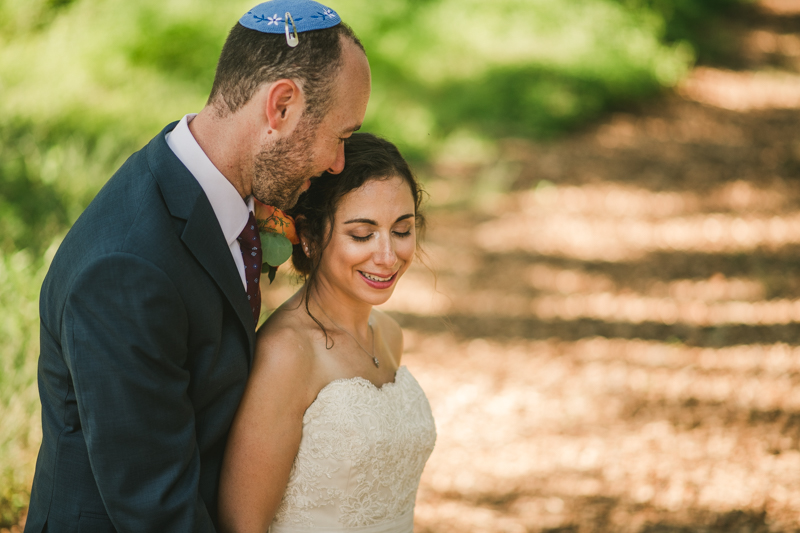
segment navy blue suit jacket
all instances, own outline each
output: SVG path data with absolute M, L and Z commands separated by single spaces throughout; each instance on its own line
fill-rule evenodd
M 255 325 L 240 277 L 211 205 L 198 183 L 168 147 L 164 134 L 176 126 L 174 122 L 132 157 L 111 178 L 68 233 L 52 263 L 42 288 L 40 301 L 41 339 L 38 380 L 42 409 L 43 439 L 37 463 L 25 532 L 38 533 L 46 525 L 49 532 L 214 532 L 218 480 L 228 431 L 245 386 L 254 348 Z

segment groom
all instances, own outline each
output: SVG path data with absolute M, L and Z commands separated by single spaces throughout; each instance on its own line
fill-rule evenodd
M 248 232 L 253 227 L 252 198 L 283 209 L 292 206 L 311 178 L 327 171 L 338 174 L 344 166 L 343 142 L 363 121 L 370 90 L 370 69 L 360 42 L 334 11 L 309 0 L 272 0 L 249 11 L 231 31 L 222 51 L 208 104 L 199 112 L 169 125 L 116 172 L 66 236 L 43 284 L 40 302 L 41 340 L 38 379 L 42 405 L 43 437 L 36 470 L 25 532 L 215 532 L 217 485 L 227 434 L 249 373 L 260 303 L 258 268 L 251 256 L 258 244 Z

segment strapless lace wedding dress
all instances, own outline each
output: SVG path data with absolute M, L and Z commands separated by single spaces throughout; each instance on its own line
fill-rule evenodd
M 413 510 L 421 473 L 434 445 L 436 433 L 430 406 L 419 384 L 404 366 L 396 372 L 395 381 L 377 388 L 369 381 L 360 377 L 336 380 L 324 387 L 304 414 L 302 439 L 285 494 L 270 529 L 269 533 L 306 533 L 326 531 L 343 531 L 363 533 L 409 533 L 413 531 Z

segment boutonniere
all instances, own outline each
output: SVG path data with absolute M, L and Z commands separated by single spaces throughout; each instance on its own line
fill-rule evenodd
M 291 257 L 294 244 L 299 244 L 299 239 L 297 235 L 293 218 L 279 209 L 254 200 L 254 215 L 258 225 L 261 241 L 263 258 L 262 273 L 268 273 L 270 284 L 274 280 L 277 268 Z

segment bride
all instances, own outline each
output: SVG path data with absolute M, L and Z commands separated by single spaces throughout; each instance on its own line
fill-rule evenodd
M 345 168 L 340 175 L 325 174 L 315 180 L 290 214 L 295 217 L 301 244 L 295 246 L 292 258 L 295 269 L 306 277 L 302 288 L 274 312 L 259 331 L 255 358 L 248 385 L 231 429 L 220 482 L 219 521 L 222 532 L 295 533 L 321 531 L 357 531 L 361 533 L 412 532 L 414 502 L 422 470 L 434 446 L 436 434 L 430 407 L 422 389 L 401 362 L 403 343 L 401 328 L 392 318 L 372 307 L 387 301 L 399 279 L 412 263 L 416 250 L 416 233 L 425 223 L 419 211 L 421 191 L 406 162 L 392 144 L 369 134 L 357 133 L 345 141 Z

